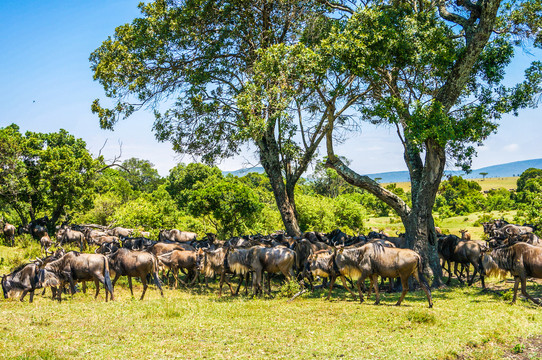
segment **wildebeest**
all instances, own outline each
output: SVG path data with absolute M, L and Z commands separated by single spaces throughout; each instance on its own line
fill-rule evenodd
M 86 239 L 84 235 L 81 231 L 73 230 L 67 227 L 58 230 L 57 237 L 58 245 L 61 246 L 65 243 L 76 243 L 79 247 L 82 252 L 87 246 Z
M 95 298 L 98 296 L 100 288 L 98 283 L 103 283 L 106 293 L 106 302 L 108 299 L 108 293 L 114 301 L 113 288 L 110 278 L 108 258 L 100 254 L 86 254 L 73 251 L 67 253 L 59 259 L 51 262 L 46 265 L 39 272 L 39 282 L 40 286 L 45 286 L 51 281 L 59 281 L 61 285 L 67 281 L 70 285 L 71 294 L 75 294 L 75 282 L 80 281 L 94 281 L 96 286 L 96 291 Z M 61 301 L 61 292 L 59 295 L 59 301 Z
M 261 266 L 260 270 L 258 267 L 254 268 L 255 274 L 253 282 L 259 287 L 261 278 L 264 271 L 268 273 L 267 283 L 268 285 L 268 293 L 269 295 L 271 290 L 270 283 L 270 274 L 280 273 L 285 276 L 287 281 L 291 281 L 294 277 L 293 268 L 295 261 L 295 252 L 288 248 L 279 246 L 274 248 L 256 247 L 259 259 L 258 259 Z
M 157 242 L 150 239 L 143 237 L 139 237 L 135 238 L 121 238 L 122 246 L 123 247 L 132 250 L 141 250 L 139 251 L 147 250 L 153 246 Z
M 460 240 L 457 236 L 452 235 L 444 237 L 438 239 L 438 251 L 439 255 L 444 262 L 443 266 L 444 270 L 448 264 L 448 270 L 449 275 L 447 284 L 450 284 L 452 274 L 451 267 L 451 262 L 454 262 L 454 273 L 462 284 L 463 282 L 457 268 L 458 263 L 468 268 L 471 264 L 474 268 L 474 272 L 471 278 L 469 279 L 469 272 L 467 269 L 467 281 L 469 285 L 472 285 L 476 274 L 480 271 L 480 278 L 483 286 L 485 289 L 484 277 L 481 273 L 480 255 L 488 249 L 486 245 L 483 241 L 469 240 Z
M 159 241 L 171 241 L 182 242 L 195 241 L 197 237 L 197 234 L 192 232 L 181 231 L 177 229 L 173 229 L 169 230 L 160 230 L 159 235 Z
M 214 250 L 202 249 L 198 249 L 196 259 L 198 270 L 203 273 L 206 279 L 213 276 L 218 275 L 220 276 L 219 287 L 219 297 L 221 297 L 223 284 L 225 281 L 228 285 L 233 296 L 235 294 L 232 285 L 226 278 L 226 273 L 231 273 L 228 263 L 227 258 L 230 248 L 231 247 L 222 247 Z
M 178 278 L 178 273 L 180 269 L 186 269 L 188 273 L 188 277 L 192 276 L 192 280 L 191 285 L 195 282 L 198 277 L 197 263 L 197 259 L 196 251 L 180 250 L 174 250 L 170 252 L 162 254 L 158 256 L 158 260 L 168 268 L 171 270 L 175 279 L 175 288 L 178 288 L 178 283 L 180 280 L 182 284 L 186 285 L 186 283 Z
M 41 249 L 45 255 L 46 256 L 49 249 L 53 244 L 53 243 L 49 236 L 47 234 L 40 239 L 40 245 Z
M 326 300 L 330 299 L 331 295 L 337 276 L 341 278 L 343 285 L 356 301 L 356 295 L 347 285 L 345 276 L 341 273 L 335 262 L 336 250 L 329 249 L 327 250 L 321 250 L 314 253 L 309 256 L 306 263 L 306 271 L 310 272 L 311 277 L 314 276 L 318 276 L 322 278 L 330 278 L 331 280 L 328 293 Z
M 542 246 L 542 242 L 538 236 L 533 233 L 521 233 L 523 234 L 513 235 L 510 238 L 510 243 L 523 242 L 536 246 Z
M 461 235 L 461 239 L 464 240 L 471 240 L 471 234 L 467 231 L 469 230 L 463 229 L 459 230 L 459 231 Z
M 533 246 L 525 243 L 517 243 L 512 245 L 492 250 L 484 255 L 482 259 L 483 269 L 486 276 L 499 275 L 503 275 L 509 271 L 515 280 L 512 304 L 516 301 L 517 292 L 519 283 L 521 282 L 521 291 L 523 295 L 538 305 L 542 305 L 540 301 L 529 295 L 526 291 L 526 281 L 527 277 L 542 278 L 542 247 Z
M 312 242 L 306 239 L 302 239 L 294 244 L 293 249 L 296 254 L 296 266 L 298 274 L 303 271 L 306 262 L 310 255 L 316 253 L 317 251 L 329 249 L 332 247 L 322 242 L 316 240 Z
M 429 288 L 422 272 L 421 256 L 414 251 L 409 249 L 402 249 L 386 247 L 379 243 L 369 243 L 357 249 L 350 249 L 351 252 L 349 261 L 354 263 L 355 268 L 359 273 L 358 288 L 361 302 L 363 302 L 363 297 L 360 284 L 364 281 L 365 278 L 370 277 L 372 285 L 374 285 L 376 296 L 375 304 L 379 304 L 380 296 L 378 286 L 378 276 L 390 278 L 400 277 L 403 290 L 399 300 L 396 305 L 400 305 L 405 296 L 408 291 L 408 278 L 412 275 L 416 279 L 426 294 L 430 309 L 433 305 Z M 340 249 L 336 257 L 338 262 L 340 254 L 343 255 L 346 250 Z M 370 294 L 370 287 L 369 292 L 368 297 Z
M 140 300 L 143 300 L 147 287 L 147 276 L 148 274 L 152 275 L 155 284 L 159 289 L 162 296 L 163 296 L 163 292 L 158 275 L 158 261 L 154 255 L 145 251 L 134 251 L 122 248 L 120 248 L 114 253 L 107 255 L 112 269 L 114 270 L 116 274 L 113 283 L 113 287 L 120 276 L 127 276 L 131 294 L 133 297 L 132 281 L 132 277 L 139 277 L 143 285 L 143 291 Z
M 10 291 L 14 290 L 17 291 L 22 291 L 20 301 L 23 301 L 27 293 L 30 293 L 30 298 L 29 302 L 33 303 L 34 291 L 38 286 L 37 281 L 37 276 L 40 268 L 34 263 L 30 263 L 28 264 L 23 264 L 16 268 L 9 274 L 2 276 L 1 284 L 2 286 L 4 298 L 8 298 Z
M 15 226 L 6 222 L 4 222 L 2 228 L 5 239 L 10 243 L 13 248 L 14 245 L 14 239 L 16 230 Z
M 191 251 L 195 251 L 195 248 L 188 244 L 184 243 L 171 243 L 157 242 L 146 250 L 150 252 L 157 256 L 167 253 L 168 253 L 174 250 L 179 250 L 181 251 L 186 250 Z
M 133 230 L 134 229 L 130 229 L 121 227 L 115 227 L 115 228 L 108 230 L 107 231 L 108 235 L 119 237 L 128 237 L 132 234 Z

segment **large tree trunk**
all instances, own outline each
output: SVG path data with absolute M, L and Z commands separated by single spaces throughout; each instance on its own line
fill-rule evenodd
M 301 234 L 297 219 L 293 194 L 293 189 L 296 184 L 288 184 L 292 191 L 288 191 L 283 179 L 281 163 L 280 162 L 279 149 L 272 132 L 271 132 L 257 142 L 259 149 L 260 161 L 269 179 L 280 214 L 288 235 L 293 236 L 300 236 Z

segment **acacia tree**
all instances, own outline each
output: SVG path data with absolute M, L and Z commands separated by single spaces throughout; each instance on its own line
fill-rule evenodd
M 332 3 L 336 8 L 350 15 L 344 27 L 336 30 L 327 41 L 332 51 L 349 71 L 371 86 L 359 108 L 361 117 L 373 123 L 395 127 L 404 149 L 404 158 L 410 174 L 412 206 L 408 206 L 405 201 L 366 176 L 361 176 L 348 167 L 334 152 L 333 121 L 328 126 L 327 148 L 328 152 L 327 166 L 332 167 L 349 183 L 369 191 L 394 209 L 401 218 L 411 247 L 421 253 L 435 276 L 435 284 L 439 283 L 441 271 L 436 250 L 436 236 L 432 214 L 432 209 L 446 163 L 452 159 L 465 169 L 469 169 L 471 158 L 475 153 L 473 145 L 480 143 L 497 128 L 496 120 L 504 113 L 532 104 L 532 95 L 540 89 L 540 63 L 535 62 L 528 71 L 526 81 L 512 89 L 507 89 L 501 85 L 505 71 L 514 54 L 514 39 L 510 33 L 538 34 L 537 22 L 521 22 L 526 18 L 532 19 L 533 12 L 525 11 L 525 4 L 508 3 L 503 6 L 499 0 L 483 0 L 473 3 L 468 0 L 455 3 L 444 1 L 415 1 L 368 2 L 355 11 L 347 7 L 345 3 Z M 540 12 L 540 1 L 534 0 L 535 5 Z
M 296 70 L 284 73 L 279 83 L 272 78 L 255 78 L 255 63 L 265 54 L 262 50 L 294 42 L 315 16 L 324 12 L 316 1 L 218 0 L 211 1 L 195 0 L 176 1 L 170 0 L 157 0 L 148 4 L 140 5 L 143 16 L 116 29 L 114 37 L 105 41 L 90 57 L 95 79 L 103 85 L 107 96 L 115 100 L 112 108 L 103 108 L 97 99 L 91 109 L 99 115 L 101 127 L 111 129 L 119 118 L 126 118 L 142 107 L 152 107 L 155 111 L 154 129 L 158 140 L 172 142 L 174 150 L 196 156 L 208 164 L 237 153 L 245 143 L 256 145 L 260 161 L 270 180 L 277 205 L 288 233 L 292 235 L 300 235 L 295 208 L 294 187 L 309 164 L 324 136 L 323 118 L 305 125 L 303 118 L 284 110 L 298 94 L 295 85 L 304 81 Z M 289 68 L 288 58 L 282 59 L 275 53 L 273 66 Z M 170 99 L 167 111 L 159 111 L 159 106 L 165 98 Z M 289 89 L 286 94 L 275 91 L 285 84 Z

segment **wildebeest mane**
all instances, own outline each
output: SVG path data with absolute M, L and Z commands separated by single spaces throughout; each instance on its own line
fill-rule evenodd
M 31 263 L 24 263 L 20 264 L 14 268 L 10 270 L 10 274 L 8 275 L 16 274 L 14 273 L 18 272 L 28 265 L 33 264 Z

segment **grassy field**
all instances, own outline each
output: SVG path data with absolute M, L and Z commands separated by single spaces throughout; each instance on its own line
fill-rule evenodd
M 509 222 L 513 222 L 513 219 L 517 212 L 518 211 L 511 211 L 503 212 L 495 211 L 490 213 L 479 212 L 470 214 L 465 216 L 459 216 L 442 219 L 440 219 L 436 216 L 436 223 L 445 234 L 453 234 L 461 236 L 459 230 L 465 229 L 469 231 L 472 239 L 484 239 L 483 226 L 476 226 L 473 224 L 484 215 L 488 214 L 493 218 L 503 218 Z M 382 229 L 391 236 L 396 236 L 396 233 L 400 233 L 404 231 L 404 227 L 398 217 L 375 217 L 367 219 L 364 225 L 368 228 L 377 231 Z
M 216 284 L 209 290 L 198 287 L 191 290 L 166 289 L 164 299 L 153 286 L 149 289 L 144 301 L 134 300 L 124 286 L 116 286 L 116 301 L 105 304 L 103 290 L 96 301 L 91 288 L 87 294 L 79 293 L 59 303 L 39 294 L 33 304 L 12 299 L 0 300 L 0 358 L 21 359 L 71 359 L 75 358 L 110 359 L 142 358 L 225 359 L 311 359 L 453 359 L 457 358 L 496 359 L 520 344 L 529 336 L 542 334 L 542 315 L 540 308 L 521 300 L 515 305 L 509 305 L 511 282 L 493 281 L 493 291 L 483 291 L 477 287 L 452 287 L 433 290 L 434 308 L 429 309 L 423 292 L 408 293 L 401 307 L 393 306 L 400 294 L 383 294 L 381 305 L 373 306 L 374 296 L 361 305 L 341 290 L 334 291 L 332 301 L 324 301 L 325 292 L 321 290 L 305 294 L 291 302 L 285 286 L 274 285 L 274 298 L 217 297 Z M 529 292 L 541 297 L 542 286 L 529 282 Z M 0 254 L 4 257 L 13 250 L 0 246 Z M 137 299 L 142 289 L 139 285 L 134 289 Z
M 483 192 L 492 189 L 500 188 L 511 189 L 516 189 L 517 185 L 517 179 L 520 177 L 503 177 L 499 178 L 474 179 L 469 179 L 477 182 L 481 187 Z M 410 191 L 410 182 L 398 182 L 400 183 L 395 183 L 398 187 L 403 189 L 406 191 Z M 389 185 L 387 182 L 384 186 Z

